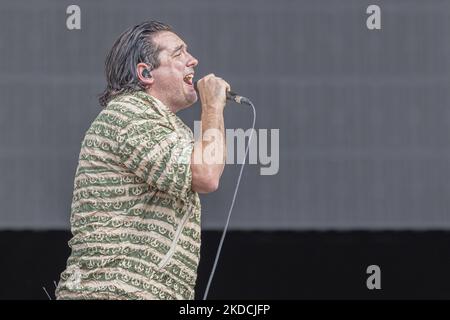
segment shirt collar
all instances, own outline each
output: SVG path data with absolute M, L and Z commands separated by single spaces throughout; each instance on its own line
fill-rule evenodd
M 158 99 L 144 91 L 134 91 L 133 94 L 146 102 L 156 106 L 159 110 L 170 114 L 171 115 L 175 115 L 167 106 Z

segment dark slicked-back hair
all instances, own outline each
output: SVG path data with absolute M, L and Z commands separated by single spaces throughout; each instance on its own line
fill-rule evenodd
M 147 21 L 130 28 L 120 35 L 109 52 L 105 62 L 105 70 L 107 82 L 107 86 L 103 93 L 99 96 L 99 102 L 102 107 L 106 106 L 109 101 L 116 96 L 122 93 L 146 89 L 139 80 L 136 67 L 138 63 L 144 63 L 148 64 L 151 70 L 159 66 L 159 61 L 158 57 L 160 50 L 152 41 L 152 36 L 156 33 L 162 31 L 173 31 L 169 25 L 156 21 Z

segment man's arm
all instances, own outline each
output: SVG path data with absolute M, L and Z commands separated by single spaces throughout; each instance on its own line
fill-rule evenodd
M 226 101 L 226 91 L 230 90 L 230 86 L 222 79 L 211 74 L 198 81 L 198 88 L 202 105 L 201 124 L 201 139 L 194 144 L 191 160 L 192 182 L 192 190 L 201 193 L 208 193 L 217 190 L 222 173 L 224 169 L 226 156 L 226 147 L 223 111 Z

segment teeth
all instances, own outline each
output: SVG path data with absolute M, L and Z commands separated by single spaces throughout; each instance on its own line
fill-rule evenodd
M 187 82 L 191 82 L 194 76 L 191 74 L 190 75 L 186 75 L 184 78 L 184 81 Z

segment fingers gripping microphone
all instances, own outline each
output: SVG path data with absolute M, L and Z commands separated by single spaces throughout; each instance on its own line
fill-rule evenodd
M 232 101 L 233 101 L 239 104 L 244 104 L 251 105 L 251 101 L 247 98 L 239 95 L 232 91 L 227 91 L 226 94 L 226 99 Z M 197 81 L 194 82 L 194 87 L 198 94 L 198 92 Z

